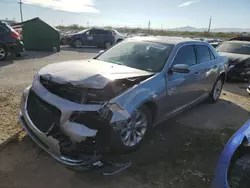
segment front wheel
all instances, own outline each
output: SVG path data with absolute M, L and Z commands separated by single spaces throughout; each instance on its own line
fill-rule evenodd
M 133 151 L 139 148 L 143 142 L 149 135 L 151 131 L 152 127 L 152 115 L 150 111 L 146 106 L 142 106 L 134 112 L 131 118 L 128 122 L 124 127 L 122 127 L 120 131 L 118 131 L 115 137 L 115 142 L 116 142 L 114 150 L 119 152 L 117 153 L 124 153 Z
M 250 155 L 248 154 L 249 155 L 245 155 L 237 160 L 235 164 L 232 167 L 231 172 L 229 175 L 228 179 L 230 188 L 249 188 L 250 186 Z
M 210 102 L 213 103 L 217 102 L 221 94 L 223 87 L 224 81 L 223 83 L 223 78 L 221 75 L 216 81 L 210 94 L 208 99 L 209 99 Z
M 73 47 L 77 48 L 81 48 L 83 44 L 81 40 L 79 39 L 77 39 L 73 41 Z

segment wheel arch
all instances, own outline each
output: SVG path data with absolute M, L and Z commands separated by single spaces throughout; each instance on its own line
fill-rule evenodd
M 226 73 L 225 72 L 221 72 L 219 75 L 219 77 L 222 77 L 223 79 L 223 84 L 225 82 L 226 78 Z
M 152 115 L 152 119 L 153 123 L 155 122 L 157 115 L 158 107 L 156 103 L 154 101 L 150 100 L 143 103 L 143 105 L 147 107 L 150 111 Z

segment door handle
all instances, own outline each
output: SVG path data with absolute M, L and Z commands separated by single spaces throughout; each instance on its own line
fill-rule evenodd
M 195 72 L 195 75 L 199 75 L 201 73 L 199 72 Z

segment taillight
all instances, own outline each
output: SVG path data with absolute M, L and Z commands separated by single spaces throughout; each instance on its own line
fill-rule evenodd
M 14 32 L 12 32 L 11 35 L 11 37 L 15 38 L 20 40 L 20 37 L 18 33 Z

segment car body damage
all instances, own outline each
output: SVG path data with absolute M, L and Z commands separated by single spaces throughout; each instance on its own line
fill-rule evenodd
M 250 120 L 249 120 L 231 137 L 225 146 L 222 152 L 218 162 L 212 183 L 212 188 L 219 188 L 223 187 L 228 188 L 230 187 L 228 181 L 230 174 L 229 169 L 230 171 L 230 166 L 236 153 L 237 149 L 239 149 L 241 145 L 244 146 L 242 145 L 249 147 L 250 141 Z
M 116 45 L 94 59 L 65 62 L 51 64 L 41 69 L 34 77 L 32 85 L 25 90 L 21 99 L 20 112 L 20 121 L 27 132 L 36 143 L 60 162 L 70 166 L 94 165 L 99 156 L 109 153 L 122 153 L 137 149 L 155 125 L 179 111 L 208 97 L 210 92 L 214 92 L 214 101 L 218 99 L 224 79 L 226 59 L 219 56 L 213 48 L 206 43 L 194 41 L 190 42 L 183 38 L 166 39 L 166 43 L 162 42 L 161 38 L 154 37 L 146 40 L 128 39 Z M 186 74 L 182 73 L 179 67 L 170 71 L 170 66 L 180 47 L 185 49 L 188 44 L 192 49 L 196 44 L 201 45 L 215 54 L 213 60 L 209 54 L 209 62 L 193 69 L 186 65 Z M 218 94 L 211 90 L 217 81 Z M 201 76 L 194 76 L 196 71 L 201 71 Z M 193 58 L 195 65 L 197 58 Z
M 53 150 L 57 156 L 61 155 L 80 160 L 79 155 L 91 155 L 104 153 L 110 150 L 112 143 L 112 136 L 119 128 L 119 124 L 125 123 L 130 117 L 130 113 L 113 100 L 113 102 L 108 102 L 116 97 L 130 88 L 135 86 L 154 75 L 155 74 L 149 72 L 122 66 L 109 64 L 110 63 L 97 62 L 97 60 L 88 60 L 84 61 L 75 61 L 56 64 L 52 64 L 42 69 L 34 78 L 33 85 L 25 90 L 21 103 L 21 112 L 22 116 L 25 120 L 26 124 L 39 139 L 43 143 Z

